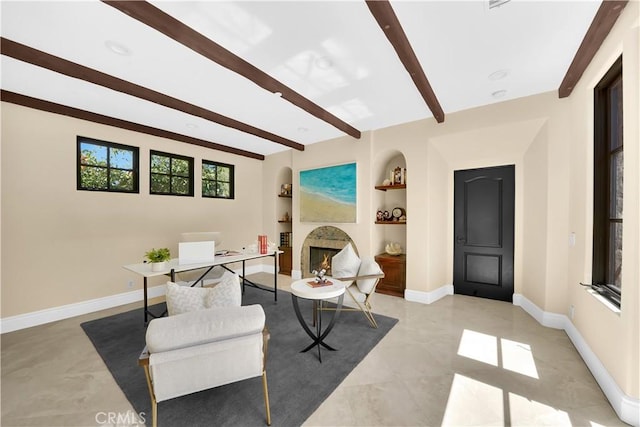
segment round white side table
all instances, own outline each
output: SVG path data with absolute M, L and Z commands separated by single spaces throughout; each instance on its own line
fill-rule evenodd
M 318 348 L 318 358 L 322 363 L 321 352 L 321 346 L 331 351 L 336 351 L 336 349 L 323 342 L 333 328 L 341 310 L 345 291 L 345 283 L 333 278 L 327 278 L 331 285 L 313 287 L 308 283 L 313 282 L 313 278 L 308 278 L 295 281 L 291 284 L 291 288 L 293 307 L 299 322 L 307 334 L 312 338 L 313 342 L 300 352 L 306 352 L 315 346 Z M 302 298 L 312 300 L 314 304 L 313 309 L 313 322 L 315 325 L 315 331 L 312 330 L 302 316 L 300 311 L 298 298 Z M 332 315 L 328 325 L 323 332 L 322 327 L 322 305 L 325 300 L 338 297 L 337 307 L 332 311 Z

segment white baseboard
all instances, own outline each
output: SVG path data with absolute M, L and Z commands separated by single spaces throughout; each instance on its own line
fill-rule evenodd
M 569 319 L 564 315 L 554 313 L 544 312 L 532 302 L 522 295 L 520 294 L 513 294 L 513 304 L 521 307 L 539 323 L 544 326 L 556 329 L 566 329 L 566 323 Z
M 405 289 L 405 292 L 404 296 L 407 301 L 417 302 L 426 304 L 430 304 L 448 295 L 454 295 L 454 290 L 453 285 L 445 285 L 435 290 L 428 292 Z
M 0 319 L 0 333 L 4 334 L 10 332 L 56 321 L 115 307 L 144 300 L 143 289 L 136 290 L 114 295 L 32 312 Z M 259 272 L 264 272 L 273 273 L 274 269 L 273 265 L 255 265 L 246 267 L 245 272 L 247 275 Z M 166 290 L 165 284 L 148 288 L 148 298 L 156 298 L 164 295 Z M 236 273 L 242 273 L 242 269 L 236 269 Z
M 590 348 L 575 326 L 567 316 L 543 311 L 532 302 L 522 295 L 514 294 L 513 301 L 514 305 L 518 305 L 535 319 L 543 326 L 564 330 L 567 334 L 604 393 L 620 419 L 633 426 L 640 427 L 640 400 L 626 395 L 611 376 L 596 355 Z
M 136 290 L 124 293 L 56 307 L 4 318 L 0 319 L 0 331 L 2 334 L 64 319 L 98 311 L 143 300 L 143 289 Z M 164 295 L 166 286 L 161 285 L 148 288 L 148 297 L 153 298 Z

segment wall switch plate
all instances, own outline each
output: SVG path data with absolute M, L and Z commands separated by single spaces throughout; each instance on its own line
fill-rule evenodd
M 569 315 L 570 319 L 574 319 L 575 309 L 574 305 L 571 305 L 569 311 Z
M 569 236 L 569 245 L 570 247 L 574 247 L 576 243 L 576 234 L 573 232 L 571 232 Z

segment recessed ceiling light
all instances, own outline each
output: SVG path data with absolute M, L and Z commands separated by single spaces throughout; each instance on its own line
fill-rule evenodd
M 502 98 L 505 96 L 507 91 L 505 90 L 499 90 L 497 91 L 496 91 L 491 94 L 493 98 L 499 99 L 497 98 Z
M 123 45 L 123 44 L 110 40 L 105 41 L 105 46 L 110 50 L 115 53 L 119 55 L 126 56 L 130 55 L 131 53 L 130 49 Z
M 504 78 L 509 75 L 509 71 L 505 69 L 501 69 L 503 70 L 499 70 L 492 73 L 488 76 L 489 80 L 494 81 L 500 80 Z
M 193 123 L 187 123 L 186 126 L 187 128 L 192 129 L 197 129 L 198 127 L 198 125 Z
M 296 129 L 300 132 L 308 132 L 309 130 L 308 128 L 304 127 L 299 127 Z
M 277 91 L 273 93 L 275 94 L 274 95 L 278 97 L 282 97 L 282 93 L 283 92 Z
M 325 70 L 329 69 L 333 67 L 333 63 L 330 58 L 329 58 L 325 56 L 322 56 L 315 59 L 315 65 L 320 69 Z

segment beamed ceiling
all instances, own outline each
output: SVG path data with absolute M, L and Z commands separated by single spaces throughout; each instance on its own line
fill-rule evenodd
M 623 9 L 627 1 L 538 1 L 512 0 L 493 8 L 488 1 L 354 1 L 64 1 L 1 1 L 2 101 L 8 102 L 258 159 L 283 150 L 304 150 L 306 145 L 346 135 L 356 144 L 363 132 L 430 117 L 441 124 L 450 113 L 554 90 L 560 98 L 568 96 Z

